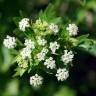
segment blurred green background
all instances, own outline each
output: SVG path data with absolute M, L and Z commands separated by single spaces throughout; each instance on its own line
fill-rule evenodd
M 48 77 L 46 73 L 45 76 L 46 77 L 44 83 L 41 88 L 37 90 L 32 88 L 29 84 L 29 78 L 28 74 L 26 74 L 22 77 L 21 78 L 19 77 L 13 78 L 12 76 L 14 72 L 14 64 L 13 66 L 10 62 L 12 57 L 11 56 L 9 51 L 5 48 L 4 48 L 2 44 L 3 40 L 6 36 L 8 34 L 14 35 L 13 30 L 16 27 L 14 23 L 12 18 L 20 15 L 19 12 L 21 10 L 23 11 L 30 16 L 30 18 L 34 19 L 38 14 L 38 12 L 42 9 L 44 10 L 47 6 L 49 3 L 53 3 L 56 7 L 57 16 L 61 16 L 63 21 L 65 22 L 68 20 L 72 21 L 77 23 L 79 27 L 79 34 L 85 34 L 89 33 L 90 34 L 90 38 L 96 39 L 96 0 L 0 0 L 0 96 L 96 96 L 96 57 L 93 56 L 86 52 L 79 50 L 77 55 L 76 56 L 76 60 L 74 60 L 74 65 L 70 70 L 70 76 L 67 81 L 63 82 L 64 83 L 59 82 L 59 84 L 51 75 L 49 76 Z

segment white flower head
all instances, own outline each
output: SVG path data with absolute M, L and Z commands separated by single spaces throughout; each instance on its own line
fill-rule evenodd
M 66 80 L 69 76 L 69 73 L 67 69 L 63 68 L 64 69 L 59 68 L 57 71 L 56 78 L 57 76 L 58 81 L 62 81 Z
M 19 23 L 19 29 L 22 31 L 26 31 L 24 30 L 30 26 L 29 22 L 29 18 L 23 18 Z
M 41 53 L 45 53 L 45 56 L 48 52 L 48 49 L 47 48 L 43 48 L 41 52 Z
M 78 31 L 78 26 L 77 28 L 76 24 L 69 24 L 69 26 L 65 29 L 69 31 L 69 35 L 72 36 L 73 36 L 77 35 Z
M 10 48 L 8 49 L 13 48 L 16 46 L 16 41 L 15 37 L 10 37 L 12 36 L 7 35 L 6 39 L 4 39 L 3 43 L 5 47 Z
M 24 49 L 20 52 L 20 56 L 21 55 L 23 59 L 30 58 L 31 58 L 31 54 L 32 50 L 29 48 L 25 47 L 26 48 L 22 48 Z
M 48 49 L 44 48 L 43 48 L 41 52 L 37 54 L 37 58 L 40 62 L 41 61 L 45 59 L 45 55 L 48 53 Z
M 53 55 L 54 53 L 55 55 L 55 52 L 58 48 L 59 50 L 60 45 L 55 41 L 56 42 L 50 42 L 50 44 L 49 48 L 51 49 Z
M 26 39 L 24 45 L 29 48 L 34 49 L 35 47 L 35 42 L 31 41 L 31 39 Z
M 37 40 L 38 45 L 40 45 L 44 46 L 47 42 L 45 39 L 40 36 L 39 37 L 38 35 Z
M 64 55 L 61 56 L 61 60 L 66 64 L 72 61 L 74 56 L 73 52 L 71 51 L 68 52 L 68 50 L 64 50 Z
M 44 64 L 47 68 L 54 69 L 56 67 L 55 60 L 54 61 L 52 57 L 50 57 L 50 58 L 45 60 Z
M 57 25 L 53 23 L 52 22 L 49 26 L 49 27 L 55 34 L 59 32 L 59 28 L 58 25 Z
M 42 85 L 43 81 L 43 78 L 37 74 L 35 74 L 35 75 L 30 77 L 30 85 L 32 85 L 34 87 L 40 87 L 38 86 Z

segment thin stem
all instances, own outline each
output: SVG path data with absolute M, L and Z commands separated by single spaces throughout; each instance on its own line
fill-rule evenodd
M 17 41 L 20 45 L 21 46 L 23 46 L 23 44 L 17 37 L 16 39 Z

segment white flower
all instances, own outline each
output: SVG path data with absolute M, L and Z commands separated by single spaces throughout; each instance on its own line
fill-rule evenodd
M 34 49 L 35 47 L 35 42 L 31 41 L 31 39 L 26 39 L 24 45 L 29 48 Z
M 49 27 L 55 34 L 59 32 L 59 28 L 58 25 L 57 25 L 53 23 L 52 22 L 49 26 Z
M 45 60 L 44 64 L 47 68 L 54 69 L 56 67 L 55 60 L 54 61 L 52 57 L 50 57 L 50 58 Z
M 56 49 L 59 49 L 60 45 L 55 41 L 56 42 L 51 42 L 49 47 L 51 50 L 53 55 L 54 54 L 55 54 Z
M 5 47 L 10 48 L 8 49 L 13 48 L 16 46 L 16 41 L 15 37 L 10 37 L 12 36 L 7 35 L 6 39 L 4 39 L 3 43 Z
M 62 81 L 66 80 L 69 76 L 69 73 L 67 69 L 63 68 L 64 69 L 59 68 L 57 71 L 56 78 L 57 76 L 58 81 Z
M 64 50 L 64 55 L 61 56 L 61 60 L 66 64 L 72 61 L 74 56 L 73 52 L 71 51 L 68 52 L 68 50 Z
M 26 31 L 24 30 L 30 26 L 29 22 L 29 18 L 23 18 L 19 23 L 19 29 L 22 31 Z
M 30 85 L 32 85 L 34 87 L 40 87 L 38 86 L 42 85 L 43 81 L 43 78 L 37 74 L 35 74 L 35 75 L 30 77 Z
M 37 54 L 37 58 L 40 62 L 41 61 L 45 59 L 45 55 L 47 54 L 48 50 L 49 49 L 43 48 L 41 52 Z
M 65 29 L 69 31 L 69 35 L 72 36 L 78 35 L 77 34 L 78 30 L 78 26 L 77 28 L 76 24 L 69 24 L 69 26 Z
M 48 49 L 44 48 L 43 48 L 41 52 L 41 53 L 45 53 L 45 56 L 48 52 Z
M 40 45 L 44 46 L 47 42 L 47 41 L 40 36 L 38 36 L 37 39 L 37 43 Z
M 29 48 L 26 47 L 24 48 L 23 49 L 20 53 L 23 59 L 30 58 L 31 58 L 31 54 L 32 50 Z

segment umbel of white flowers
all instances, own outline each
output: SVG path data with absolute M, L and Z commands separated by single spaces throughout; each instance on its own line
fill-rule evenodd
M 39 37 L 38 35 L 37 40 L 38 45 L 40 45 L 44 46 L 47 42 L 45 39 L 40 36 Z
M 57 76 L 58 81 L 62 81 L 66 80 L 69 76 L 69 73 L 67 69 L 63 68 L 64 69 L 60 68 L 57 70 L 56 78 Z
M 49 26 L 49 27 L 55 34 L 59 32 L 59 28 L 58 25 L 57 25 L 53 23 L 52 22 Z
M 35 42 L 33 41 L 30 40 L 32 39 L 25 39 L 25 43 L 24 44 L 27 48 L 34 49 L 35 47 Z
M 35 74 L 35 75 L 30 77 L 30 85 L 34 86 L 32 87 L 37 87 L 41 85 L 42 85 L 43 81 L 43 78 L 37 74 Z
M 69 31 L 69 35 L 72 36 L 73 36 L 77 35 L 78 31 L 78 26 L 77 28 L 76 24 L 69 24 L 69 26 L 65 29 Z
M 29 18 L 23 18 L 19 23 L 19 28 L 21 31 L 25 31 L 26 28 L 30 27 L 29 20 Z
M 61 56 L 61 60 L 65 63 L 64 64 L 70 63 L 73 59 L 74 55 L 72 51 L 67 52 L 69 51 L 68 50 L 64 50 L 64 54 Z
M 37 58 L 40 62 L 41 61 L 45 59 L 45 55 L 48 53 L 48 49 L 44 48 L 43 48 L 40 53 L 37 54 Z
M 40 52 L 36 54 L 36 58 L 35 57 L 34 55 L 34 59 L 38 59 L 38 61 L 42 61 L 43 59 L 44 63 L 44 64 L 47 68 L 52 69 L 56 68 L 56 62 L 51 55 L 49 58 L 46 56 L 49 50 L 48 50 L 46 46 L 47 44 L 47 40 L 46 40 L 41 36 L 37 36 L 36 38 L 37 42 L 36 42 L 38 46 L 43 47 L 41 51 Z M 35 48 L 35 41 L 33 41 L 30 39 L 25 39 L 25 41 L 24 46 L 25 46 L 20 52 L 20 58 L 18 58 L 18 64 L 20 67 L 27 68 L 28 66 L 28 62 L 27 58 L 31 59 L 31 54 L 32 52 Z M 59 68 L 57 71 L 56 75 L 55 76 L 57 77 L 58 81 L 62 81 L 66 80 L 69 76 L 69 71 L 65 68 Z M 4 40 L 3 42 L 4 46 L 10 49 L 15 47 L 16 45 L 16 41 L 15 37 L 12 37 L 7 35 L 7 36 Z M 42 85 L 43 79 L 42 77 L 37 74 L 34 74 L 36 75 L 30 77 L 30 85 L 31 85 L 35 87 Z M 64 63 L 65 64 L 72 62 L 74 55 L 72 51 L 64 50 L 64 54 L 61 57 L 61 59 Z M 26 28 L 30 27 L 29 20 L 28 18 L 23 18 L 19 23 L 19 29 L 22 31 L 26 31 Z M 70 25 L 66 28 L 69 33 L 70 36 L 74 36 L 77 35 L 78 31 L 78 27 L 74 24 L 68 24 Z M 48 25 L 49 24 L 45 21 L 43 25 L 44 27 L 45 25 L 55 34 L 59 32 L 59 28 L 57 24 L 52 23 Z M 54 54 L 55 55 L 57 50 L 60 48 L 60 44 L 57 43 L 57 41 L 53 41 L 55 42 L 50 42 L 49 47 L 50 51 L 51 49 L 52 54 Z M 43 23 L 39 20 L 40 21 L 36 20 L 36 24 L 40 27 L 41 27 L 40 22 Z M 20 61 L 21 59 L 22 61 L 22 62 Z
M 53 55 L 54 53 L 55 55 L 56 50 L 59 49 L 60 45 L 55 41 L 56 42 L 50 42 L 50 44 L 49 48 L 51 49 Z
M 23 49 L 20 53 L 20 55 L 21 55 L 23 59 L 30 58 L 31 58 L 31 54 L 32 50 L 30 48 L 26 47 L 24 48 Z
M 44 63 L 44 64 L 47 68 L 54 69 L 56 67 L 55 60 L 54 61 L 52 57 L 51 57 L 47 59 L 46 59 Z
M 20 53 L 23 59 L 30 58 L 31 58 L 31 55 L 32 49 L 36 48 L 35 47 L 35 42 L 31 41 L 31 39 L 26 39 L 24 45 L 27 47 L 23 48 L 23 49 Z
M 9 48 L 7 49 L 14 48 L 16 45 L 16 41 L 15 37 L 10 37 L 12 36 L 7 35 L 6 39 L 4 39 L 3 43 L 5 47 Z

